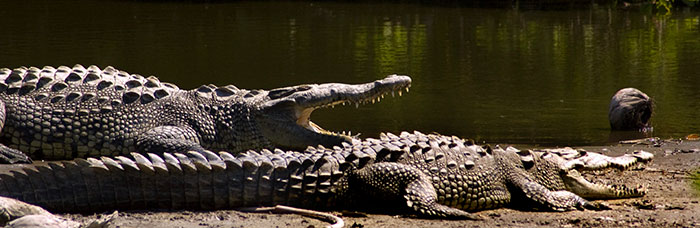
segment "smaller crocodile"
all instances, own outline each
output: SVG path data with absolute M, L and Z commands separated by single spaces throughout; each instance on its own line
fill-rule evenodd
M 73 67 L 21 67 L 11 70 L 7 68 L 0 68 L 0 163 L 27 163 L 31 158 L 53 160 L 105 156 L 113 156 L 130 152 L 150 153 L 223 150 L 235 153 L 251 149 L 277 148 L 302 149 L 309 145 L 320 145 L 331 146 L 350 141 L 352 136 L 327 131 L 310 121 L 310 115 L 315 109 L 342 104 L 357 104 L 377 101 L 389 93 L 394 94 L 410 87 L 411 78 L 394 75 L 369 83 L 353 85 L 335 83 L 299 85 L 269 90 L 251 90 L 239 89 L 231 85 L 219 87 L 212 85 L 204 85 L 196 89 L 182 90 L 172 84 L 160 81 L 154 76 L 147 77 L 118 70 L 110 66 L 103 69 L 93 65 L 86 68 L 80 64 Z
M 371 138 L 328 148 L 322 146 L 310 147 L 302 152 L 275 150 L 250 151 L 235 155 L 225 152 L 214 153 L 209 151 L 200 152 L 151 154 L 143 155 L 136 153 L 125 156 L 93 158 L 6 167 L 5 174 L 0 175 L 0 195 L 38 205 L 52 212 L 96 212 L 118 209 L 181 209 L 208 210 L 257 206 L 284 205 L 323 210 L 344 209 L 391 211 L 435 218 L 472 219 L 479 218 L 468 212 L 497 208 L 510 205 L 532 205 L 537 208 L 564 211 L 584 208 L 601 210 L 606 206 L 583 198 L 598 199 L 637 197 L 645 195 L 645 190 L 616 185 L 595 184 L 584 179 L 578 170 L 586 169 L 625 168 L 650 161 L 654 155 L 643 151 L 616 157 L 610 157 L 597 153 L 565 149 L 534 151 L 476 145 L 471 141 L 449 136 L 404 132 L 399 136 L 383 133 L 379 139 Z

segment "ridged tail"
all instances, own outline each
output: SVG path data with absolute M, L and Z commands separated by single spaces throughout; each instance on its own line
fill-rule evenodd
M 184 209 L 203 210 L 272 205 L 279 204 L 306 207 L 322 207 L 327 204 L 333 186 L 343 175 L 339 168 L 346 156 L 339 156 L 328 153 L 300 153 L 266 150 L 259 153 L 249 152 L 234 156 L 226 152 L 215 153 L 209 152 L 202 153 L 192 152 L 185 154 L 143 155 L 132 153 L 130 157 L 119 156 L 114 158 L 105 157 L 53 162 L 37 165 L 16 165 L 0 175 L 0 195 L 17 199 L 43 207 L 53 212 L 81 212 L 120 209 Z

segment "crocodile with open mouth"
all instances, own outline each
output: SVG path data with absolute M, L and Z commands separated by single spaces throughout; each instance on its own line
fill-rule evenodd
M 231 85 L 219 87 L 212 85 L 204 85 L 196 89 L 182 90 L 173 84 L 161 82 L 154 76 L 145 77 L 108 67 L 101 69 L 95 65 L 85 68 L 81 64 L 73 67 L 21 67 L 13 69 L 0 68 L 0 163 L 26 163 L 34 159 L 54 160 L 103 156 L 112 156 L 129 152 L 150 153 L 223 150 L 235 153 L 251 149 L 270 149 L 274 148 L 297 149 L 318 145 L 332 146 L 351 141 L 352 136 L 328 131 L 310 121 L 310 115 L 315 109 L 341 104 L 358 104 L 379 100 L 386 94 L 408 90 L 411 84 L 411 77 L 394 75 L 372 82 L 356 85 L 333 83 L 300 85 L 268 90 L 244 90 Z

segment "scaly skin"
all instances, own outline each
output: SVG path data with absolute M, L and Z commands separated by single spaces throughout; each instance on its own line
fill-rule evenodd
M 302 152 L 274 150 L 250 151 L 235 155 L 226 152 L 214 153 L 207 151 L 157 155 L 132 153 L 129 157 L 103 157 L 9 167 L 6 174 L 0 175 L 0 195 L 17 199 L 43 207 L 53 212 L 90 212 L 119 209 L 179 209 L 208 210 L 254 206 L 285 205 L 317 209 L 358 209 L 377 208 L 428 217 L 463 219 L 476 219 L 470 212 L 501 207 L 510 204 L 523 204 L 558 211 L 586 208 L 601 209 L 602 205 L 590 202 L 582 197 L 595 199 L 636 197 L 644 195 L 646 191 L 622 186 L 611 186 L 591 183 L 582 178 L 576 169 L 624 168 L 651 160 L 653 155 L 643 152 L 617 157 L 610 157 L 595 153 L 569 150 L 521 151 L 510 147 L 506 149 L 483 147 L 456 137 L 403 132 L 400 136 L 384 133 L 380 139 L 355 140 L 352 144 L 344 143 L 342 147 L 310 147 Z
M 243 90 L 231 85 L 220 87 L 205 85 L 193 90 L 182 90 L 172 84 L 161 82 L 153 76 L 147 78 L 108 67 L 101 69 L 95 66 L 84 67 L 77 65 L 72 68 L 63 66 L 56 68 L 48 66 L 41 69 L 34 67 L 22 67 L 11 70 L 7 68 L 0 69 L 0 163 L 27 163 L 31 158 L 53 160 L 117 155 L 135 151 L 141 153 L 184 152 L 189 151 L 224 150 L 236 153 L 251 149 L 279 148 L 302 149 L 309 145 L 338 145 L 351 140 L 351 136 L 329 132 L 309 120 L 311 113 L 317 108 L 349 103 L 355 104 L 378 100 L 387 93 L 408 89 L 412 80 L 408 77 L 394 75 L 369 83 L 353 85 L 334 83 L 302 85 L 266 90 Z

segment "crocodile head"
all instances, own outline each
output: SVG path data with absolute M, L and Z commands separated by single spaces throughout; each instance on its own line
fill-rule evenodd
M 536 152 L 530 152 L 519 151 L 522 162 L 530 161 L 534 161 L 538 167 L 531 170 L 538 181 L 552 190 L 567 190 L 579 196 L 589 199 L 607 199 L 640 197 L 645 195 L 646 191 L 639 188 L 633 188 L 618 184 L 611 185 L 598 183 L 593 183 L 584 178 L 580 171 L 598 171 L 608 169 L 624 170 L 632 167 L 639 166 L 652 160 L 653 154 L 643 151 L 636 152 L 617 157 L 611 157 L 597 153 L 580 150 L 576 150 L 569 148 L 563 148 L 559 149 L 552 149 Z
M 277 147 L 295 149 L 319 145 L 330 146 L 339 145 L 343 142 L 351 142 L 354 136 L 327 131 L 309 119 L 314 110 L 325 107 L 348 104 L 357 106 L 368 102 L 378 102 L 386 93 L 397 93 L 401 96 L 402 90 L 408 90 L 411 84 L 411 78 L 406 76 L 391 75 L 383 79 L 368 83 L 360 84 L 352 84 L 333 83 L 302 85 L 275 89 L 268 92 L 268 100 L 264 102 L 255 118 L 264 137 Z

